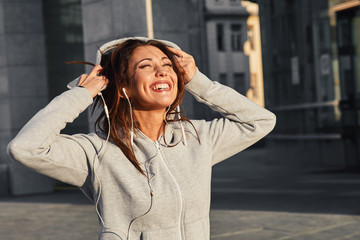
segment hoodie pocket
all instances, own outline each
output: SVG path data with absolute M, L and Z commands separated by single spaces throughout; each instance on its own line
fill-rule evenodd
M 141 232 L 140 240 L 151 240 L 151 237 L 149 232 L 143 232 L 142 234 Z
M 106 231 L 101 232 L 99 238 L 99 240 L 124 240 L 127 238 L 124 236 L 120 236 L 120 234 L 119 234 L 114 231 L 104 230 Z
M 186 238 L 184 239 L 191 240 L 209 240 L 209 223 L 208 218 L 204 218 L 195 222 L 189 223 L 185 225 L 185 232 Z

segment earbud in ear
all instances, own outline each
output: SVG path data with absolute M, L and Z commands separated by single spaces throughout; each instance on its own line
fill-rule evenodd
M 130 101 L 125 89 L 126 88 L 122 88 L 122 90 L 126 99 L 129 101 Z
M 107 85 L 104 85 L 101 89 L 100 91 L 102 91 L 106 89 Z

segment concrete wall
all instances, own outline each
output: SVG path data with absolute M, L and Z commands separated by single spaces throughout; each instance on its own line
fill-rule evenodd
M 83 29 L 84 42 L 85 56 L 85 60 L 95 62 L 96 52 L 101 45 L 109 41 L 123 37 L 136 36 L 146 36 L 147 34 L 146 22 L 145 1 L 143 0 L 134 0 L 130 1 L 122 0 L 83 0 L 82 3 Z
M 13 0 L 4 0 L 0 2 L 0 116 L 0 177 L 1 183 L 0 194 L 5 194 L 9 192 L 15 195 L 28 193 L 50 191 L 53 187 L 52 181 L 47 178 L 34 173 L 9 160 L 6 154 L 6 147 L 9 141 L 32 116 L 47 103 L 48 99 L 47 91 L 44 38 L 42 12 L 42 4 L 40 0 L 31 0 L 27 1 Z

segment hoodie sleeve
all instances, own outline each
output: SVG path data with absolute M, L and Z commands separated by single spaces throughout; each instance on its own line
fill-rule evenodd
M 71 90 L 67 91 L 53 99 L 46 107 L 41 110 L 26 124 L 12 141 L 8 145 L 8 154 L 12 159 L 29 168 L 37 172 L 70 184 L 77 186 L 81 186 L 85 181 L 88 175 L 88 159 L 92 156 L 96 156 L 95 148 L 91 146 L 91 142 L 83 135 L 79 134 L 70 136 L 59 133 L 67 124 L 71 122 L 93 102 L 91 95 L 85 88 L 76 87 Z
M 200 133 L 201 141 L 210 141 L 212 149 L 213 155 L 212 163 L 213 165 L 243 150 L 256 142 L 268 134 L 275 127 L 276 118 L 274 114 L 253 102 L 244 96 L 234 90 L 215 81 L 210 80 L 198 70 L 197 70 L 192 80 L 186 86 L 187 89 L 198 101 L 207 105 L 212 109 L 222 114 L 225 118 L 215 119 L 196 126 Z

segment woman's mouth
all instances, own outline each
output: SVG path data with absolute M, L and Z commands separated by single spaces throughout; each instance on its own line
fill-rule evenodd
M 163 84 L 165 83 L 161 84 L 155 84 L 157 85 L 153 86 L 153 90 L 166 90 L 170 88 L 171 87 L 167 84 Z
M 169 83 L 165 82 L 156 82 L 158 83 L 153 83 L 150 87 L 152 90 L 157 91 L 165 91 L 170 90 L 171 87 Z

